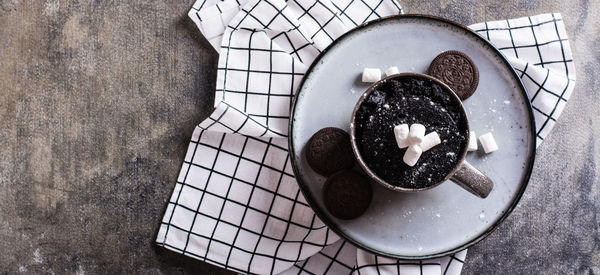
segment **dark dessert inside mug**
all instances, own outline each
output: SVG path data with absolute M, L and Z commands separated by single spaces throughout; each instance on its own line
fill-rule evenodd
M 381 179 L 394 186 L 412 189 L 423 189 L 442 182 L 460 163 L 467 147 L 469 132 L 467 118 L 461 106 L 460 100 L 446 87 L 426 77 L 417 75 L 407 75 L 398 77 L 392 77 L 382 81 L 363 101 L 356 111 L 354 120 L 355 126 L 355 141 L 362 159 L 368 168 Z M 407 148 L 399 148 L 394 135 L 394 127 L 401 124 L 411 125 L 416 123 L 421 124 L 426 127 L 426 133 L 437 132 L 441 140 L 440 144 L 422 153 L 417 163 L 412 167 L 403 162 L 403 156 Z

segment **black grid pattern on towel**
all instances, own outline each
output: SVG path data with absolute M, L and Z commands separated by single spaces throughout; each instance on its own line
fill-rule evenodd
M 450 256 L 430 261 L 404 261 L 377 256 L 371 254 L 360 250 L 344 240 L 340 240 L 335 243 L 330 245 L 316 254 L 305 260 L 297 263 L 291 268 L 282 273 L 283 275 L 292 274 L 417 274 L 421 275 L 434 274 L 449 275 L 456 274 L 460 274 L 466 255 L 467 251 L 465 250 Z M 358 253 L 360 259 L 356 258 Z
M 330 245 L 309 258 L 303 261 L 294 264 L 294 266 L 282 273 L 283 275 L 288 274 L 351 274 L 354 270 L 357 249 L 349 243 L 343 240 L 340 240 L 335 243 Z
M 436 259 L 428 260 L 418 260 L 408 261 L 389 258 L 378 256 L 358 249 L 355 270 L 353 274 L 361 275 L 366 274 L 394 274 L 398 275 L 403 274 L 417 274 L 421 275 L 436 274 L 442 274 L 442 272 L 440 260 Z
M 519 74 L 526 89 L 533 108 L 536 125 L 537 145 L 539 145 L 548 134 L 565 107 L 574 87 L 575 81 L 575 70 L 570 48 L 561 14 L 545 14 L 537 16 L 483 23 L 471 26 L 475 31 L 492 42 L 507 56 Z
M 296 87 L 311 61 L 331 42 L 354 26 L 347 18 L 353 18 L 360 23 L 383 16 L 402 12 L 392 0 L 365 0 L 341 1 L 336 5 L 330 1 L 298 0 L 300 1 L 251 1 L 241 8 L 241 12 L 229 24 L 224 32 L 220 49 L 225 58 L 220 59 L 218 68 L 216 94 L 217 101 L 225 103 L 244 113 L 268 129 L 267 136 L 287 136 L 289 118 L 289 110 L 292 104 Z M 345 7 L 341 11 L 337 5 Z M 395 10 L 390 13 L 390 5 Z M 367 9 L 367 13 L 359 11 Z
M 441 270 L 443 275 L 458 274 L 460 274 L 466 257 L 467 251 L 468 250 L 464 250 L 455 254 L 445 258 L 441 263 L 442 270 L 441 268 Z
M 160 244 L 179 252 L 238 272 L 253 273 L 265 273 L 264 265 L 268 265 L 269 273 L 274 273 L 282 270 L 302 259 L 300 253 L 303 249 L 318 251 L 328 244 L 338 240 L 336 236 L 318 220 L 296 187 L 286 147 L 286 138 L 263 138 L 207 131 L 197 127 L 184 162 L 179 179 L 167 210 L 171 214 L 166 216 L 161 225 L 164 231 Z M 248 266 L 238 266 L 239 258 L 249 257 Z M 270 229 L 285 227 L 284 231 Z M 205 249 L 197 250 L 198 245 Z
M 247 0 L 208 0 L 206 1 L 198 1 L 193 5 L 188 14 L 188 15 L 196 24 L 202 33 L 215 49 L 218 49 L 220 45 L 223 33 L 230 20 L 239 12 L 240 8 Z

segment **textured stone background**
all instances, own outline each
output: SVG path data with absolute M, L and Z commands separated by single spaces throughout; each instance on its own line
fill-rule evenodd
M 218 268 L 167 252 L 152 245 L 160 219 L 173 186 L 194 126 L 211 112 L 217 55 L 186 17 L 192 1 L 36 1 L 0 0 L 0 273 L 123 273 L 133 271 L 144 274 L 179 273 L 227 274 Z M 600 274 L 600 139 L 599 81 L 600 61 L 600 3 L 591 1 L 523 0 L 503 1 L 443 0 L 439 2 L 401 1 L 408 12 L 440 15 L 464 24 L 550 12 L 562 12 L 575 58 L 578 79 L 574 94 L 555 129 L 539 149 L 533 177 L 523 199 L 517 209 L 497 231 L 469 251 L 464 274 L 518 273 L 549 274 L 559 273 Z

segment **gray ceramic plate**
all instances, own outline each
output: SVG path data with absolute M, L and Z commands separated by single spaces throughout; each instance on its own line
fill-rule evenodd
M 461 25 L 439 18 L 417 15 L 403 15 L 386 18 L 363 25 L 345 34 L 328 47 L 314 62 L 301 83 L 293 110 L 289 137 L 292 160 L 298 183 L 306 198 L 320 218 L 337 233 L 357 246 L 378 254 L 405 259 L 421 259 L 437 257 L 460 251 L 485 237 L 502 222 L 515 206 L 523 193 L 531 173 L 535 152 L 535 128 L 530 104 L 520 79 L 502 54 L 484 39 Z M 303 148 L 310 137 L 322 127 L 333 126 L 348 130 L 353 107 L 368 85 L 360 82 L 360 76 L 364 67 L 386 68 L 390 66 L 398 66 L 401 72 L 414 72 L 425 73 L 431 60 L 445 50 L 457 50 L 465 52 L 474 60 L 480 71 L 479 85 L 475 94 L 464 102 L 471 126 L 478 135 L 492 131 L 501 150 L 487 155 L 477 152 L 468 153 L 467 160 L 494 180 L 495 187 L 487 199 L 478 198 L 449 181 L 433 189 L 417 193 L 401 193 L 392 191 L 373 183 L 374 191 L 372 203 L 365 214 L 354 220 L 339 220 L 329 214 L 323 204 L 322 189 L 325 179 L 314 172 L 306 163 Z

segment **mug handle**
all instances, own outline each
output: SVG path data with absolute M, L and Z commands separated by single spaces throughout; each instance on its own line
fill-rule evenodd
M 464 159 L 459 168 L 456 171 L 449 179 L 454 182 L 466 190 L 482 198 L 486 198 L 492 190 L 494 184 L 492 180 L 480 171 L 465 160 Z

